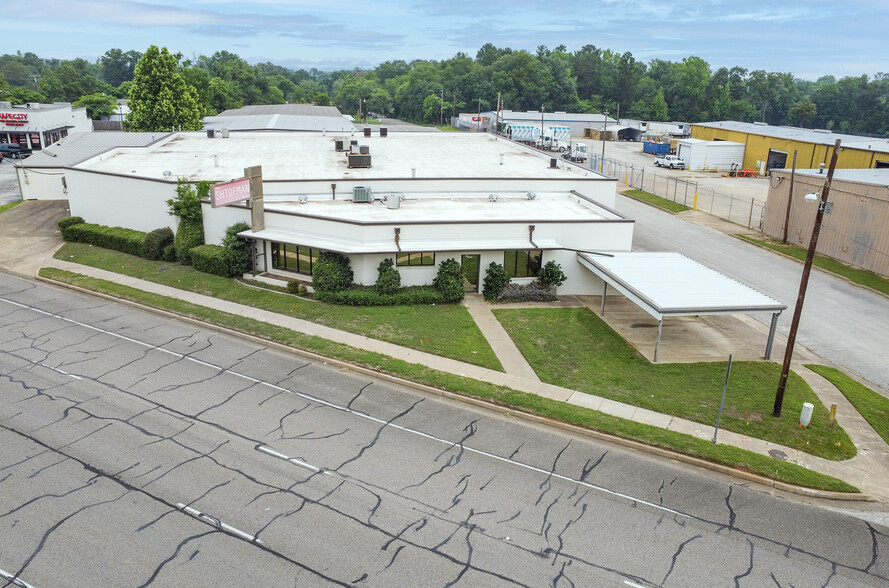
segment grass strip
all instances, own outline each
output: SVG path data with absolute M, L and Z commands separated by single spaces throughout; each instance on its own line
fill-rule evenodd
M 2 213 L 16 206 L 22 202 L 23 201 L 15 201 L 17 202 L 12 202 L 7 204 L 1 205 L 0 206 L 0 213 Z
M 494 313 L 542 381 L 711 426 L 716 425 L 726 369 L 726 362 L 706 362 L 687 364 L 653 364 L 643 357 L 604 321 L 588 308 L 550 308 L 546 309 L 496 309 Z M 828 410 L 801 377 L 791 371 L 785 393 L 783 417 L 775 418 L 771 412 L 780 375 L 780 366 L 774 362 L 754 361 L 733 361 L 720 425 L 723 429 L 776 443 L 831 460 L 843 460 L 855 456 L 856 450 L 847 433 L 839 426 L 828 429 Z M 800 427 L 796 417 L 804 402 L 810 402 L 816 407 L 811 424 L 806 428 Z
M 623 192 L 623 194 L 630 197 L 672 212 L 676 213 L 684 211 L 691 210 L 691 208 L 673 201 L 660 197 L 647 191 L 636 189 L 631 189 Z
M 52 268 L 44 268 L 39 271 L 40 276 L 165 310 L 290 346 L 363 366 L 422 384 L 485 400 L 495 404 L 639 442 L 755 473 L 768 478 L 799 486 L 828 491 L 858 493 L 858 489 L 841 480 L 792 464 L 733 447 L 715 444 L 686 435 L 635 422 L 508 388 L 443 372 L 373 352 L 365 351 L 316 337 L 302 334 L 274 325 L 153 294 L 111 282 Z
M 235 279 L 221 277 L 197 271 L 193 267 L 171 262 L 153 261 L 115 251 L 78 243 L 66 243 L 55 254 L 56 258 L 146 280 L 152 282 L 310 321 L 315 323 L 495 370 L 502 371 L 502 366 L 466 308 L 460 304 L 424 305 L 381 307 L 356 307 L 327 304 L 268 288 L 253 288 Z
M 886 443 L 889 443 L 889 399 L 854 379 L 843 372 L 834 368 L 818 365 L 806 365 L 804 366 L 825 378 L 839 390 L 874 429 Z
M 843 277 L 859 285 L 870 288 L 889 296 L 889 279 L 868 270 L 853 267 L 833 258 L 827 257 L 816 253 L 813 261 L 814 265 L 824 270 Z M 737 234 L 738 237 L 747 241 L 792 257 L 801 261 L 805 261 L 808 249 L 778 242 L 761 239 L 749 235 Z

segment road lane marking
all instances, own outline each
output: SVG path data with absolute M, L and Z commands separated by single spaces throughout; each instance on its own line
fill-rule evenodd
M 23 588 L 34 588 L 33 586 L 25 582 L 19 578 L 12 574 L 0 569 L 0 576 L 8 582 L 16 586 Z
M 253 543 L 263 544 L 263 542 L 254 536 L 224 523 L 218 519 L 181 503 L 177 503 L 177 508 L 201 520 L 203 520 L 218 528 L 222 529 L 241 538 Z
M 292 390 L 242 374 L 238 372 L 145 342 L 106 330 L 37 308 L 0 297 L 7 303 L 98 332 L 148 348 L 208 367 L 214 370 L 266 386 L 274 390 L 290 393 L 301 398 L 381 424 L 385 427 L 390 427 L 443 444 L 454 446 L 457 442 L 439 438 L 427 433 L 406 427 L 342 406 L 324 400 L 305 393 Z M 509 464 L 524 469 L 540 473 L 552 478 L 579 485 L 592 490 L 647 506 L 656 510 L 692 519 L 692 515 L 622 493 L 538 467 L 520 462 L 481 450 L 461 445 L 462 450 Z M 299 465 L 311 469 L 315 467 L 300 461 Z M 318 469 L 314 471 L 328 471 Z

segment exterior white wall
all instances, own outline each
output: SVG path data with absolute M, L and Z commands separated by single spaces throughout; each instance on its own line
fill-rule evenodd
M 677 143 L 677 156 L 684 160 L 688 169 L 695 171 L 726 171 L 731 169 L 732 164 L 740 166 L 744 163 L 745 145 L 741 143 L 726 141 L 705 141 L 697 139 L 680 139 Z
M 79 216 L 89 223 L 111 226 L 120 226 L 147 232 L 158 228 L 169 227 L 175 231 L 177 220 L 169 211 L 166 201 L 175 196 L 175 182 L 166 182 L 94 173 L 69 168 L 66 173 L 69 207 L 72 216 Z
M 251 225 L 251 214 L 249 209 L 243 205 L 234 205 L 224 206 L 213 209 L 209 202 L 205 201 L 202 204 L 202 211 L 205 243 L 210 244 L 221 244 L 226 232 L 227 228 L 236 223 L 243 222 Z
M 30 169 L 17 167 L 16 172 L 21 191 L 22 200 L 62 200 L 68 198 L 67 190 L 62 181 L 63 176 L 67 184 L 66 169 L 60 168 L 50 168 Z

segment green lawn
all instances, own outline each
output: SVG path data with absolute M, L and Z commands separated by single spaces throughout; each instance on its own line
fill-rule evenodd
M 0 206 L 0 213 L 4 212 L 16 206 L 22 202 L 23 201 L 18 201 L 10 203 Z
M 658 207 L 675 213 L 690 210 L 691 208 L 673 201 L 660 197 L 649 192 L 637 189 L 631 189 L 623 192 L 627 196 L 653 205 Z
M 39 271 L 41 276 L 194 318 L 288 345 L 371 368 L 434 387 L 485 400 L 501 406 L 508 406 L 523 412 L 541 415 L 554 419 L 736 468 L 747 470 L 769 478 L 805 487 L 840 492 L 859 492 L 856 488 L 842 481 L 796 465 L 733 447 L 715 444 L 686 435 L 615 417 L 598 412 L 480 381 L 465 378 L 307 335 L 266 323 L 157 295 L 117 284 L 51 268 L 44 268 Z
M 889 296 L 889 279 L 867 270 L 853 267 L 835 259 L 818 254 L 816 254 L 812 265 L 843 277 L 857 284 L 874 289 Z M 778 242 L 760 239 L 747 235 L 738 234 L 738 237 L 750 242 L 795 258 L 801 261 L 805 261 L 808 249 Z
M 885 442 L 889 444 L 889 399 L 857 381 L 837 369 L 818 365 L 807 365 L 806 367 L 819 374 L 833 384 L 849 401 L 882 438 Z
M 355 307 L 332 305 L 296 297 L 285 293 L 248 287 L 237 280 L 224 278 L 196 271 L 192 267 L 175 263 L 152 261 L 114 251 L 77 243 L 67 243 L 55 253 L 57 258 L 127 275 L 307 320 L 327 326 L 488 368 L 502 371 L 502 366 L 465 307 L 459 304 L 383 307 Z
M 725 362 L 685 364 L 651 364 L 588 308 L 555 309 L 497 309 L 495 314 L 541 379 L 546 382 L 710 425 L 716 424 L 726 367 Z M 776 419 L 771 414 L 781 367 L 771 362 L 738 362 L 733 362 L 720 428 L 770 441 L 829 459 L 840 460 L 854 456 L 856 451 L 847 433 L 838 426 L 831 432 L 827 427 L 828 411 L 807 384 L 795 373 L 790 373 L 784 399 L 784 416 Z M 809 428 L 800 428 L 796 417 L 805 401 L 816 405 Z

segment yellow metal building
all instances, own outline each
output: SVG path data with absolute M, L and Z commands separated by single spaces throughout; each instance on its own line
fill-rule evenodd
M 691 137 L 709 141 L 718 140 L 733 141 L 746 145 L 743 167 L 763 174 L 773 169 L 792 168 L 794 150 L 797 155 L 796 168 L 817 169 L 822 164 L 829 165 L 835 142 L 838 138 L 842 141 L 836 167 L 848 169 L 889 168 L 889 140 L 850 135 L 827 131 L 768 125 L 760 123 L 744 123 L 732 121 L 693 123 L 691 130 Z

